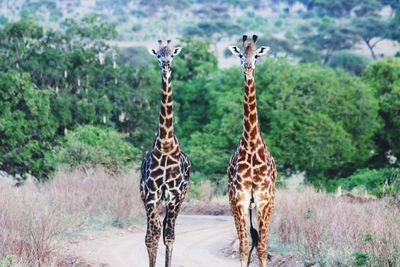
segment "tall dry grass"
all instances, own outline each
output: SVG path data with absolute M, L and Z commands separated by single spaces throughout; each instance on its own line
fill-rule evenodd
M 20 187 L 14 187 L 9 184 L 0 184 L 0 261 L 6 257 L 12 255 L 16 264 L 24 266 L 48 266 L 53 261 L 57 247 L 57 240 L 64 235 L 93 227 L 112 225 L 117 226 L 125 226 L 142 216 L 141 202 L 138 193 L 138 187 L 139 179 L 137 173 L 132 172 L 116 176 L 112 176 L 101 169 L 87 171 L 75 170 L 69 173 L 59 172 L 53 180 L 40 184 L 28 183 Z
M 342 196 L 338 197 L 317 192 L 309 187 L 298 191 L 278 191 L 271 229 L 271 237 L 280 243 L 289 247 L 304 258 L 323 265 L 338 266 L 400 266 L 400 206 L 386 199 L 374 200 Z

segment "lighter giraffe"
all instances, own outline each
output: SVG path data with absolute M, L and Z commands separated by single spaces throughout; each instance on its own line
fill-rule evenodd
M 257 58 L 266 55 L 270 48 L 262 46 L 256 50 L 257 35 L 253 35 L 252 41 L 248 43 L 246 34 L 243 37 L 243 51 L 235 46 L 229 48 L 233 54 L 238 55 L 241 60 L 241 65 L 243 69 L 245 82 L 244 97 L 243 132 L 237 149 L 230 161 L 228 169 L 228 186 L 229 198 L 239 240 L 240 259 L 242 267 L 249 266 L 250 262 L 251 251 L 256 247 L 259 260 L 259 267 L 265 267 L 268 255 L 267 238 L 270 222 L 274 205 L 275 193 L 275 182 L 277 174 L 275 163 L 265 144 L 258 125 L 258 121 L 255 84 L 255 66 Z M 255 210 L 258 223 L 258 232 L 254 229 L 252 221 L 252 210 Z M 253 242 L 251 250 L 249 251 L 248 231 L 249 227 Z
M 147 218 L 147 228 L 145 242 L 148 252 L 150 267 L 156 267 L 157 249 L 162 230 L 164 245 L 166 246 L 165 265 L 167 267 L 171 266 L 173 244 L 175 239 L 175 222 L 179 212 L 180 207 L 185 197 L 188 187 L 188 183 L 191 166 L 189 159 L 180 149 L 178 141 L 174 134 L 173 121 L 171 76 L 171 65 L 173 57 L 180 53 L 181 48 L 171 48 L 169 39 L 166 45 L 162 45 L 162 41 L 159 40 L 159 50 L 149 49 L 150 53 L 158 58 L 159 64 L 161 69 L 162 87 L 162 92 L 158 131 L 151 151 L 147 153 L 142 163 L 141 170 L 142 175 L 140 188 L 141 196 L 145 206 Z M 166 212 L 162 226 L 159 217 L 159 209 L 163 200 L 165 202 Z

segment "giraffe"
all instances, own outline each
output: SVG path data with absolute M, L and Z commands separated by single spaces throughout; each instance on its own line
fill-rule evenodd
M 164 245 L 166 246 L 165 263 L 165 267 L 171 267 L 171 262 L 173 245 L 175 238 L 175 222 L 179 212 L 180 207 L 185 197 L 187 191 L 191 165 L 188 157 L 181 151 L 178 140 L 174 134 L 173 127 L 172 93 L 171 80 L 171 64 L 173 57 L 180 53 L 181 48 L 171 48 L 169 39 L 166 45 L 163 45 L 160 39 L 158 52 L 154 49 L 149 49 L 150 54 L 157 57 L 161 69 L 162 87 L 161 105 L 159 116 L 159 127 L 151 150 L 145 156 L 142 162 L 140 192 L 146 210 L 147 220 L 147 229 L 145 239 L 145 243 L 147 247 L 149 259 L 149 266 L 152 267 L 156 266 L 157 249 L 159 240 L 162 232 Z M 159 210 L 163 201 L 165 205 L 165 217 L 161 226 L 159 215 Z
M 231 158 L 228 169 L 228 191 L 231 208 L 239 240 L 240 259 L 242 267 L 249 265 L 251 253 L 254 247 L 256 247 L 259 260 L 259 267 L 265 267 L 268 255 L 267 246 L 267 238 L 272 212 L 274 207 L 275 191 L 275 182 L 277 174 L 274 160 L 267 148 L 265 144 L 258 125 L 258 119 L 256 102 L 255 77 L 255 66 L 257 58 L 266 55 L 270 48 L 263 46 L 257 49 L 256 46 L 257 36 L 253 35 L 252 41 L 248 43 L 246 34 L 243 37 L 243 50 L 235 46 L 229 47 L 230 51 L 240 58 L 244 76 L 245 87 L 244 88 L 244 99 L 243 132 L 236 151 Z M 258 223 L 258 231 L 253 227 L 252 216 L 252 211 L 255 211 Z M 252 238 L 252 247 L 249 252 L 248 229 Z

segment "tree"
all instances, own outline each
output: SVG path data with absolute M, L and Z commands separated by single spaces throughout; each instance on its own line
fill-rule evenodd
M 389 23 L 387 36 L 392 39 L 398 41 L 400 41 L 400 12 L 399 8 L 397 8 L 394 16 Z
M 257 67 L 256 82 L 260 126 L 268 146 L 275 158 L 281 172 L 306 171 L 308 179 L 343 177 L 351 174 L 355 169 L 366 165 L 374 148 L 372 136 L 379 130 L 378 105 L 370 88 L 359 79 L 343 72 L 320 68 L 317 64 L 292 65 L 285 60 L 268 60 Z M 243 85 L 240 68 L 231 68 L 211 77 L 204 89 L 209 90 L 208 123 L 199 131 L 192 133 L 188 143 L 188 151 L 193 161 L 198 163 L 192 166 L 195 171 L 199 171 L 206 175 L 225 174 L 229 158 L 236 147 L 242 130 L 242 117 Z
M 358 78 L 349 75 L 341 71 L 335 71 L 308 64 L 296 66 L 291 65 L 286 61 L 275 61 L 269 60 L 259 68 L 257 86 L 259 93 L 259 98 L 260 122 L 270 148 L 281 170 L 300 171 L 306 171 L 309 178 L 316 177 L 334 177 L 351 174 L 357 167 L 365 165 L 371 156 L 370 151 L 375 148 L 371 137 L 378 131 L 380 124 L 377 114 L 378 110 L 378 104 L 373 95 L 371 89 Z
M 386 35 L 386 31 L 387 23 L 382 19 L 376 16 L 372 17 L 372 16 L 367 17 L 363 16 L 364 17 L 358 17 L 353 19 L 351 23 L 354 28 L 356 33 L 357 33 L 367 46 L 370 51 L 372 57 L 375 61 L 377 58 L 374 49 L 379 42 L 383 41 Z
M 26 22 L 18 22 L 5 25 L 0 31 L 0 52 L 2 55 L 2 59 L 0 62 L 0 71 L 6 71 L 14 67 L 18 68 L 24 61 L 28 60 L 31 55 L 36 51 L 38 51 L 41 44 L 40 40 L 43 36 L 43 29 L 35 24 L 31 21 Z
M 48 173 L 43 154 L 50 150 L 55 141 L 57 125 L 56 121 L 51 113 L 50 104 L 50 98 L 52 93 L 46 90 L 38 90 L 31 81 L 28 74 L 17 72 L 19 71 L 11 70 L 4 73 L 0 73 L 0 169 L 4 170 L 13 175 L 19 175 L 23 176 L 28 172 L 40 178 L 47 177 Z
M 400 158 L 400 147 L 399 142 L 400 134 L 400 58 L 387 58 L 368 66 L 363 75 L 364 80 L 372 86 L 375 94 L 379 100 L 379 114 L 382 119 L 384 124 L 383 128 L 379 131 L 375 137 L 376 142 L 379 150 L 376 157 L 374 158 L 373 165 L 384 166 L 387 164 L 386 154 L 390 151 L 395 157 Z
M 331 16 L 337 17 L 341 17 L 348 16 L 354 7 L 359 1 L 355 0 L 310 0 L 312 1 L 307 1 L 307 5 L 308 9 L 317 9 Z
M 176 131 L 182 143 L 185 144 L 190 133 L 201 129 L 207 122 L 209 110 L 210 91 L 207 88 L 209 77 L 213 75 L 217 70 L 217 59 L 210 51 L 210 46 L 209 42 L 196 38 L 188 38 L 183 40 L 183 49 L 179 57 L 176 58 L 173 64 L 174 68 L 174 76 L 173 87 L 176 92 L 173 96 L 176 103 L 176 107 L 175 120 L 177 123 Z
M 306 34 L 300 38 L 301 44 L 301 48 L 295 52 L 298 56 L 302 57 L 304 62 L 313 62 L 318 56 L 325 65 L 334 52 L 341 50 L 350 49 L 359 40 L 359 36 L 356 33 L 355 29 L 345 24 L 338 24 L 334 19 L 326 18 L 321 21 L 318 21 L 316 29 L 310 33 Z
M 333 54 L 327 63 L 327 67 L 328 66 L 332 68 L 341 68 L 354 75 L 360 76 L 363 72 L 363 71 L 369 63 L 369 59 L 363 56 L 346 51 L 340 51 Z

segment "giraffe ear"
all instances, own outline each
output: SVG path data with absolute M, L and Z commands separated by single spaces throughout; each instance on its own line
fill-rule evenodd
M 261 57 L 266 55 L 270 49 L 270 47 L 262 46 L 261 47 L 257 49 L 256 53 L 257 57 Z
M 173 52 L 173 56 L 176 56 L 177 55 L 181 52 L 182 48 L 181 47 L 177 47 L 175 48 L 174 48 Z
M 148 48 L 148 51 L 151 55 L 156 56 L 157 56 L 157 53 L 155 49 Z
M 228 48 L 234 56 L 235 55 L 241 56 L 240 49 L 236 46 L 229 46 Z

